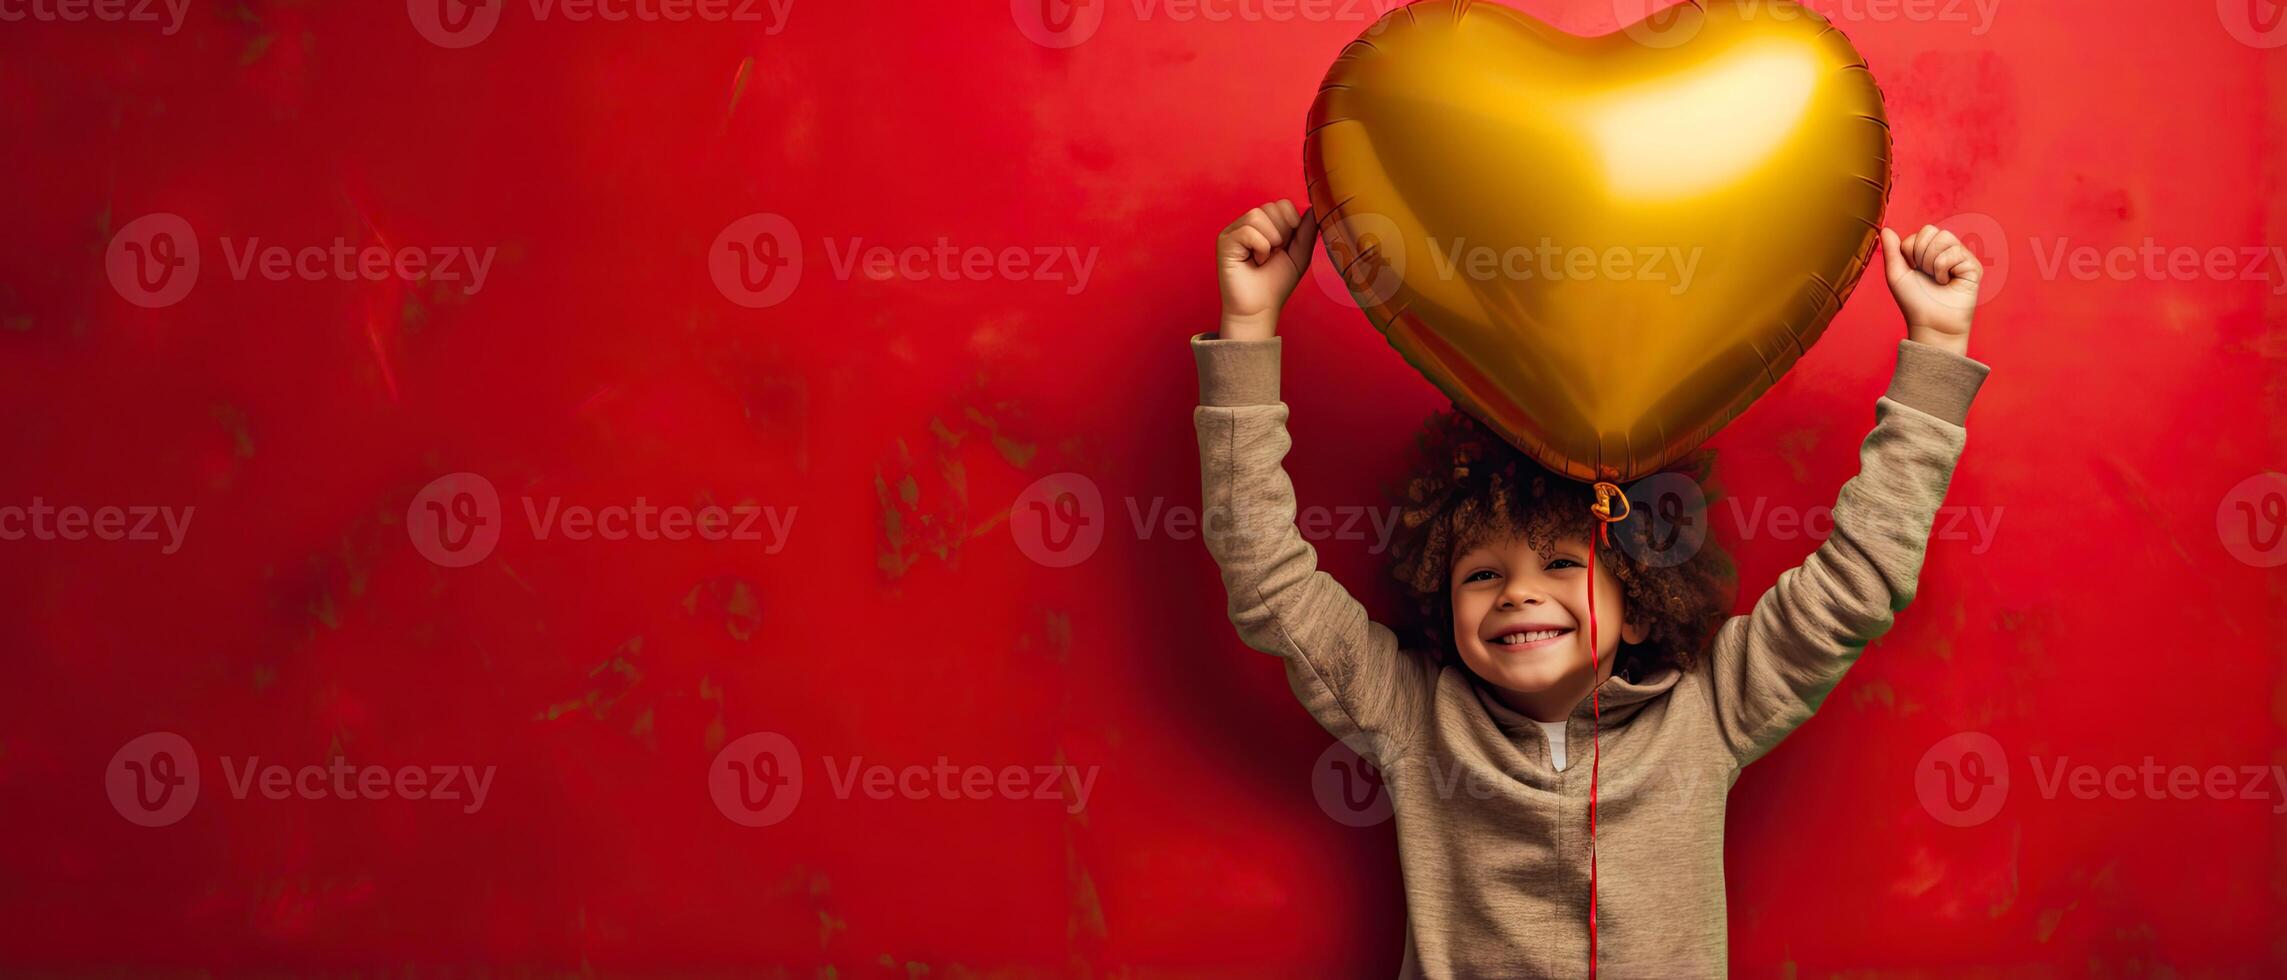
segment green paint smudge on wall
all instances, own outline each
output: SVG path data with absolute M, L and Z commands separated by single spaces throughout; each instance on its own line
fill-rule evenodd
M 965 411 L 966 417 L 986 430 L 994 446 L 1011 465 L 1020 470 L 1028 468 L 1037 451 L 1037 445 L 1020 441 L 1006 435 L 1002 432 L 998 421 L 972 407 Z
M 916 980 L 929 974 L 930 968 L 925 964 L 915 961 L 903 961 L 902 968 L 908 980 Z M 901 969 L 900 961 L 888 953 L 882 953 L 877 959 L 877 963 L 885 968 L 894 970 Z
M 2050 908 L 2042 911 L 2036 920 L 2036 942 L 2047 943 L 2052 939 L 2067 909 L 2063 908 Z
M 1068 894 L 1070 905 L 1067 927 L 1067 940 L 1075 942 L 1083 938 L 1101 940 L 1108 937 L 1108 929 L 1098 892 L 1093 883 L 1092 876 L 1081 863 L 1076 846 L 1068 837 L 1067 844 Z
M 1820 440 L 1820 431 L 1811 427 L 1786 433 L 1779 437 L 1774 448 L 1781 460 L 1786 463 L 1793 477 L 1798 483 L 1806 482 L 1811 478 L 1806 458 L 1815 451 Z
M 710 679 L 702 676 L 699 687 L 699 698 L 702 703 L 711 702 L 715 704 L 716 716 L 705 728 L 703 739 L 706 749 L 710 752 L 718 751 L 727 742 L 727 731 L 724 716 L 724 689 Z
M 1068 663 L 1072 644 L 1072 629 L 1070 615 L 1060 610 L 1048 609 L 1041 611 L 1043 621 L 1038 639 L 1048 656 L 1058 663 Z M 1015 648 L 1021 652 L 1030 652 L 1035 644 L 1035 636 L 1029 633 L 1018 637 Z
M 601 682 L 578 697 L 552 704 L 534 715 L 534 721 L 553 721 L 573 713 L 586 712 L 592 719 L 600 721 L 641 682 L 644 673 L 631 659 L 640 655 L 644 639 L 637 635 L 624 642 L 611 657 L 590 669 L 587 675 L 590 680 Z M 651 721 L 647 710 L 630 729 L 630 734 L 640 737 L 648 737 Z
M 1896 707 L 1896 694 L 1894 688 L 1886 682 L 1878 680 L 1871 680 L 1858 685 L 1852 692 L 1852 708 L 1861 710 L 1869 703 L 1877 702 L 1886 710 L 1894 711 Z
M 926 424 L 933 441 L 933 473 L 916 459 L 912 448 L 902 436 L 894 440 L 894 457 L 875 469 L 875 493 L 882 510 L 882 540 L 876 563 L 887 579 L 895 580 L 910 571 L 923 555 L 932 555 L 949 564 L 957 564 L 958 549 L 966 542 L 992 531 L 1006 516 L 1000 511 L 976 521 L 971 520 L 968 469 L 963 450 L 971 435 L 983 431 L 1003 461 L 1019 471 L 1031 465 L 1038 451 L 1035 445 L 1006 436 L 999 421 L 975 407 L 967 407 L 957 420 L 934 415 Z
M 902 515 L 898 509 L 889 505 L 890 494 L 884 478 L 877 468 L 874 478 L 875 492 L 881 507 L 882 546 L 877 554 L 877 567 L 890 579 L 900 578 L 910 568 L 912 561 L 906 557 L 906 537 Z
M 249 418 L 245 412 L 227 404 L 215 404 L 210 411 L 212 418 L 223 426 L 233 439 L 233 453 L 236 458 L 249 459 L 254 456 L 255 448 L 249 425 Z
M 694 586 L 684 597 L 682 604 L 687 614 L 701 615 L 702 606 L 709 612 L 720 612 L 726 633 L 739 642 L 749 641 L 759 626 L 762 610 L 759 594 L 751 581 L 740 577 L 726 576 Z

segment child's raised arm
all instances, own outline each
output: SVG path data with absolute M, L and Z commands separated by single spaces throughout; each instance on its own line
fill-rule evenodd
M 1888 391 L 1876 403 L 1876 425 L 1860 448 L 1861 471 L 1845 483 L 1833 508 L 1833 532 L 1803 564 L 1782 574 L 1749 615 L 1727 622 L 1712 648 L 1708 676 L 1708 698 L 1722 736 L 1741 766 L 1761 757 L 1811 716 L 1868 644 L 1883 634 L 1915 595 L 1925 547 L 1966 438 L 1966 413 L 1989 368 L 1965 356 L 1981 267 L 1950 233 L 1927 227 L 1903 240 L 1885 228 L 1882 233 L 1889 283 L 1909 326 Z
M 1218 236 L 1218 266 L 1224 302 L 1221 331 L 1191 338 L 1201 389 L 1194 417 L 1200 452 L 1203 493 L 1202 535 L 1221 570 L 1231 620 L 1248 646 L 1284 658 L 1291 687 L 1317 720 L 1339 738 L 1366 731 L 1401 742 L 1410 735 L 1409 723 L 1423 716 L 1431 676 L 1427 664 L 1400 652 L 1392 631 L 1369 620 L 1364 607 L 1316 565 L 1315 551 L 1297 531 L 1294 489 L 1281 463 L 1291 446 L 1279 389 L 1281 339 L 1275 335 L 1278 312 L 1309 264 L 1317 223 L 1284 200 L 1251 211 Z M 1373 758 L 1392 744 L 1380 743 L 1361 753 Z

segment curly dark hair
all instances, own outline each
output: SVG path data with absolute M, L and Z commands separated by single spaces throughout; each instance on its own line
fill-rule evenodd
M 1414 475 L 1394 494 L 1400 519 L 1391 545 L 1392 573 L 1411 600 L 1412 644 L 1450 664 L 1460 662 L 1451 631 L 1451 570 L 1454 560 L 1482 543 L 1522 536 L 1528 545 L 1546 556 L 1563 540 L 1592 537 L 1597 520 L 1588 509 L 1595 499 L 1591 486 L 1549 470 L 1462 410 L 1450 409 L 1431 414 L 1418 435 Z M 1711 538 L 1682 562 L 1645 562 L 1635 556 L 1659 557 L 1648 542 L 1654 522 L 1634 516 L 1610 525 L 1610 548 L 1598 548 L 1597 561 L 1618 579 L 1629 619 L 1647 627 L 1644 643 L 1623 643 L 1614 666 L 1615 675 L 1641 680 L 1665 666 L 1694 670 L 1727 615 L 1737 587 L 1731 560 Z M 1713 464 L 1713 452 L 1703 450 L 1666 469 L 1706 486 Z

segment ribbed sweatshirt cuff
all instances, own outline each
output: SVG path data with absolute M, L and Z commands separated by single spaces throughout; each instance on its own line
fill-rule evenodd
M 1988 365 L 1961 355 L 1910 340 L 1900 340 L 1897 364 L 1886 397 L 1955 425 L 1966 425 L 1966 413 L 1990 370 Z
M 1222 339 L 1210 332 L 1192 335 L 1191 344 L 1198 370 L 1201 405 L 1222 407 L 1277 404 L 1280 399 L 1279 383 L 1281 338 L 1275 336 L 1258 340 Z

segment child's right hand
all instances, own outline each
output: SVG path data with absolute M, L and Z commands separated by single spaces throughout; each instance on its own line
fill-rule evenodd
M 1309 267 L 1318 231 L 1316 215 L 1298 211 L 1290 201 L 1282 199 L 1249 211 L 1221 232 L 1217 240 L 1217 264 L 1222 296 L 1221 324 L 1218 336 L 1223 339 L 1266 339 L 1275 335 L 1278 313 Z

